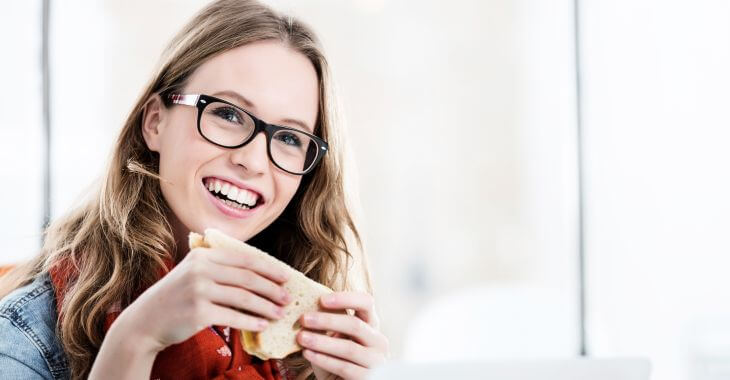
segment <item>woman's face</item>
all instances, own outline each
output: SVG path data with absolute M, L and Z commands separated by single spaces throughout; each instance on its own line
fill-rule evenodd
M 235 149 L 222 148 L 206 141 L 197 130 L 197 107 L 178 105 L 165 108 L 157 96 L 148 103 L 143 125 L 143 132 L 148 148 L 160 155 L 160 175 L 164 180 L 160 184 L 163 195 L 174 214 L 173 225 L 177 241 L 185 241 L 188 231 L 202 232 L 206 228 L 214 227 L 244 241 L 249 239 L 272 223 L 283 211 L 294 195 L 301 181 L 301 176 L 290 174 L 280 169 L 271 162 L 267 153 L 267 138 L 262 132 L 245 146 Z M 247 110 L 257 117 L 269 123 L 303 129 L 312 133 L 317 119 L 319 104 L 318 78 L 312 63 L 302 54 L 277 41 L 262 41 L 229 50 L 206 61 L 189 78 L 182 94 L 205 94 L 224 99 Z M 233 197 L 244 203 L 255 203 L 255 208 L 245 209 L 227 204 L 219 198 L 231 198 L 218 192 L 216 196 L 208 188 L 218 186 L 230 193 L 235 188 L 238 195 Z

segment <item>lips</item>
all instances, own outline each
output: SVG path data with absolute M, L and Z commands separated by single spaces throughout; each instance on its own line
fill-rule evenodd
M 218 210 L 229 217 L 240 218 L 247 217 L 265 203 L 265 198 L 258 192 L 238 182 L 237 183 L 217 177 L 207 177 L 203 179 L 202 184 L 208 193 L 208 197 Z

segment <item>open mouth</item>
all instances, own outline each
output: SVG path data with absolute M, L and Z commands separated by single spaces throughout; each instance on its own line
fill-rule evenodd
M 212 177 L 203 178 L 203 184 L 212 195 L 228 206 L 236 209 L 245 210 L 253 209 L 264 203 L 262 197 L 257 193 L 246 189 L 242 189 L 228 182 Z

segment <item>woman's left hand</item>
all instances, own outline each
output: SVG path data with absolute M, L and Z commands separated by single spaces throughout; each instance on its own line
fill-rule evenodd
M 297 336 L 298 343 L 304 347 L 303 355 L 312 365 L 317 379 L 324 380 L 333 375 L 345 379 L 364 379 L 371 368 L 385 362 L 388 356 L 389 344 L 387 339 L 378 329 L 378 318 L 375 312 L 373 297 L 365 292 L 336 292 L 325 296 L 320 299 L 322 307 L 340 313 L 322 312 L 310 312 L 303 315 L 301 323 L 304 328 Z M 355 315 L 341 313 L 346 309 L 355 309 Z M 334 332 L 330 336 L 321 332 Z

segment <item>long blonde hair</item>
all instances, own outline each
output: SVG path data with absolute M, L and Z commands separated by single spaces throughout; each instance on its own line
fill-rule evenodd
M 282 15 L 252 0 L 219 0 L 205 7 L 179 32 L 166 49 L 158 72 L 142 93 L 120 132 L 105 175 L 85 202 L 56 220 L 44 231 L 45 239 L 39 255 L 5 275 L 0 282 L 0 297 L 27 283 L 59 262 L 71 262 L 78 276 L 69 279 L 56 332 L 67 355 L 72 378 L 87 378 L 104 337 L 103 322 L 107 311 L 116 301 L 125 306 L 132 302 L 137 291 L 148 287 L 158 280 L 158 273 L 166 270 L 165 261 L 182 259 L 175 256 L 176 244 L 168 217 L 171 211 L 163 198 L 159 184 L 159 155 L 147 149 L 142 135 L 141 126 L 146 100 L 156 94 L 164 95 L 180 90 L 194 71 L 209 58 L 228 50 L 260 40 L 279 40 L 307 57 L 315 67 L 319 79 L 320 106 L 315 133 L 329 142 L 330 150 L 316 169 L 304 177 L 296 194 L 279 218 L 248 242 L 280 258 L 312 278 L 336 290 L 351 289 L 351 280 L 348 276 L 354 253 L 362 253 L 362 244 L 345 196 L 343 177 L 343 151 L 336 120 L 329 69 L 319 43 L 311 29 L 294 18 Z M 311 375 L 311 369 L 301 355 L 292 355 L 284 361 L 288 369 Z M 367 291 L 372 291 L 367 266 L 362 266 L 362 273 Z

